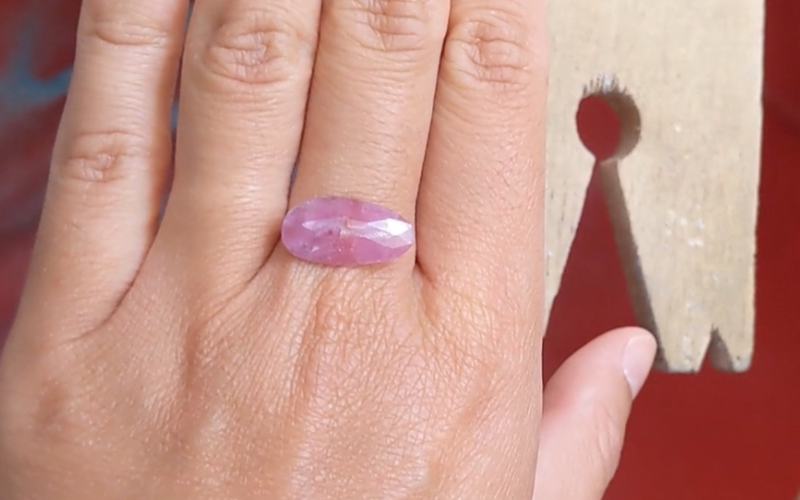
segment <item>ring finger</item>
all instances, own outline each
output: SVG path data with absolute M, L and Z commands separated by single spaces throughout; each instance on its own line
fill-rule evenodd
M 290 199 L 292 206 L 314 197 L 343 196 L 380 204 L 409 220 L 413 220 L 420 174 L 426 148 L 441 49 L 447 25 L 449 2 L 438 0 L 323 0 L 319 46 L 309 100 L 303 142 L 300 153 L 297 176 Z

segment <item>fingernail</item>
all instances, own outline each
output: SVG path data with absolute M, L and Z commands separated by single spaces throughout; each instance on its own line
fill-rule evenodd
M 650 333 L 645 333 L 629 340 L 623 354 L 622 364 L 624 373 L 634 398 L 638 394 L 647 379 L 653 363 L 656 349 L 656 342 Z

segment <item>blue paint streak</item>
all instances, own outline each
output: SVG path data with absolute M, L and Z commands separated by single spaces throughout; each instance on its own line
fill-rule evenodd
M 7 124 L 12 125 L 20 115 L 24 116 L 26 110 L 38 108 L 51 103 L 63 97 L 67 93 L 73 70 L 72 66 L 49 79 L 40 79 L 33 74 L 33 62 L 35 58 L 33 51 L 33 40 L 37 33 L 35 15 L 25 21 L 20 37 L 5 72 L 0 75 L 0 99 L 3 103 L 7 113 L 0 115 L 0 127 Z M 173 105 L 171 116 L 172 129 L 176 130 L 178 114 L 178 102 Z M 187 15 L 187 25 L 193 9 L 190 3 Z
M 173 131 L 175 131 L 177 127 L 178 119 L 178 111 L 179 109 L 178 102 L 174 102 L 172 107 L 171 114 L 171 126 Z
M 17 49 L 13 52 L 5 73 L 0 75 L 0 100 L 4 103 L 11 116 L 0 116 L 0 125 L 13 116 L 17 116 L 27 109 L 40 107 L 48 104 L 64 96 L 67 90 L 72 73 L 72 68 L 67 69 L 49 79 L 44 80 L 36 77 L 32 72 L 34 56 L 32 39 L 37 31 L 29 20 L 21 31 L 21 38 L 16 45 Z

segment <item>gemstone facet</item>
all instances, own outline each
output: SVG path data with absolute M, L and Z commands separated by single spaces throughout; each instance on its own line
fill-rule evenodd
M 415 237 L 413 225 L 398 214 L 382 206 L 349 198 L 334 197 L 313 198 L 292 208 L 284 218 L 281 231 L 282 242 L 289 252 L 299 259 L 318 264 L 340 267 L 350 267 L 390 262 L 401 256 L 413 246 Z

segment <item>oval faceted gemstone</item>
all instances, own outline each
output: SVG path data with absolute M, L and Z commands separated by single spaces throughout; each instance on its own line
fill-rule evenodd
M 342 267 L 374 264 L 392 261 L 404 254 L 415 243 L 414 226 L 397 213 L 378 205 L 348 198 L 327 197 L 311 199 L 291 209 L 285 217 L 282 226 L 282 242 L 290 253 L 300 259 L 319 264 Z

